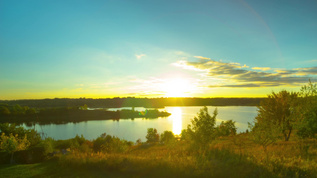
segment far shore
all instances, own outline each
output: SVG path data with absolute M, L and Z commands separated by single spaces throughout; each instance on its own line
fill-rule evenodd
M 146 110 L 146 112 L 140 112 L 132 110 L 128 110 L 124 109 L 126 110 L 116 111 L 94 110 L 44 110 L 38 113 L 33 114 L 15 115 L 6 115 L 8 116 L 2 115 L 0 117 L 0 123 L 6 123 L 4 122 L 22 124 L 20 123 L 33 124 L 62 124 L 72 122 L 78 122 L 94 120 L 116 120 L 123 119 L 146 118 L 150 118 L 167 117 L 171 115 L 170 113 L 163 111 L 159 111 L 155 109 L 151 110 Z

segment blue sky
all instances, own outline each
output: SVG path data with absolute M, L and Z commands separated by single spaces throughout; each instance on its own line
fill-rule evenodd
M 26 1 L 0 0 L 0 99 L 50 98 L 61 97 L 92 97 L 97 98 L 121 96 L 151 97 L 178 96 L 216 97 L 247 96 L 264 96 L 274 90 L 288 89 L 295 90 L 307 83 L 309 78 L 316 82 L 317 68 L 317 1 L 193 1 L 180 0 L 158 1 L 123 1 L 119 0 L 89 1 L 61 0 L 47 1 Z

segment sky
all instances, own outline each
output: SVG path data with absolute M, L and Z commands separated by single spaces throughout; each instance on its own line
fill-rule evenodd
M 317 75 L 317 1 L 313 0 L 276 0 L 260 1 L 236 0 L 164 0 L 157 1 L 139 0 L 44 0 L 0 0 L 0 100 L 56 98 L 77 98 L 82 97 L 93 98 L 132 97 L 265 97 L 273 91 L 277 92 L 284 89 L 296 92 L 311 79 L 315 83 Z

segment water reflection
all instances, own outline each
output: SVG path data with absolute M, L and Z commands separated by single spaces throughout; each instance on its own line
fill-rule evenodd
M 173 120 L 173 132 L 176 136 L 177 135 L 181 134 L 182 126 L 182 109 L 179 107 L 174 107 L 173 110 L 170 111 L 172 115 L 171 116 Z
M 141 138 L 142 142 L 146 140 L 147 128 L 156 128 L 160 134 L 167 130 L 171 131 L 175 134 L 180 134 L 182 129 L 186 129 L 187 125 L 192 123 L 190 121 L 194 118 L 202 107 L 200 106 L 194 106 L 192 107 L 166 107 L 159 111 L 166 111 L 173 114 L 167 118 L 148 119 L 136 118 L 133 121 L 129 119 L 121 119 L 120 121 L 104 120 L 93 120 L 85 122 L 61 124 L 59 125 L 54 124 L 48 125 L 41 125 L 35 124 L 35 130 L 55 139 L 66 139 L 73 138 L 77 135 L 82 135 L 87 139 L 95 139 L 103 133 L 110 135 L 116 136 L 120 138 L 135 142 L 137 139 Z M 252 122 L 257 114 L 257 107 L 240 107 L 234 106 L 228 107 L 218 107 L 219 114 L 217 117 L 217 124 L 220 124 L 220 121 L 232 120 L 236 121 L 236 125 L 238 128 L 238 132 L 244 132 L 248 127 L 248 122 Z M 215 107 L 208 106 L 211 115 Z M 29 129 L 34 127 L 34 125 L 29 128 L 26 124 L 22 126 Z M 145 108 L 135 108 L 135 110 L 141 111 Z

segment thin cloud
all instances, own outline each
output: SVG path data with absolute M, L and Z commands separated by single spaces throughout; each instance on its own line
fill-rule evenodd
M 272 69 L 269 67 L 253 67 L 252 69 L 256 70 L 267 71 Z
M 234 85 L 210 85 L 207 87 L 214 88 L 220 87 L 225 88 L 250 88 L 259 87 L 263 87 L 263 85 L 265 85 L 267 87 L 271 87 L 278 86 L 278 84 L 232 84 Z
M 179 61 L 174 65 L 185 69 L 192 70 L 201 71 L 205 72 L 204 76 L 207 77 L 229 80 L 230 83 L 239 83 L 235 84 L 226 85 L 228 84 L 214 85 L 209 85 L 209 87 L 229 87 L 233 88 L 240 87 L 261 87 L 284 86 L 296 86 L 303 83 L 307 83 L 308 80 L 316 78 L 317 72 L 317 67 L 303 68 L 299 68 L 287 70 L 283 69 L 277 69 L 272 72 L 268 72 L 272 68 L 266 67 L 253 67 L 250 69 L 247 68 L 238 63 L 228 63 L 220 61 L 210 59 L 200 60 L 197 62 Z
M 200 56 L 194 56 L 195 58 L 202 59 L 209 60 L 211 59 L 206 57 Z
M 141 54 L 137 55 L 138 54 L 135 55 L 138 60 L 142 59 L 141 58 L 146 56 L 146 54 Z

